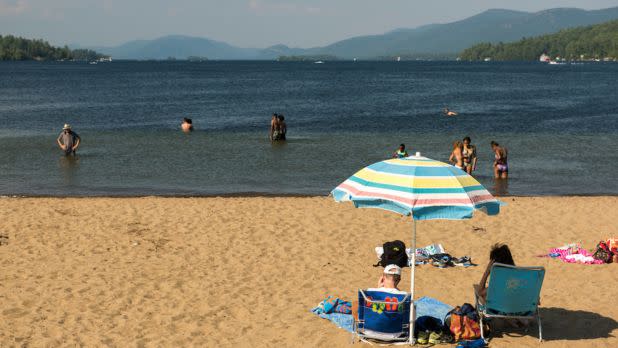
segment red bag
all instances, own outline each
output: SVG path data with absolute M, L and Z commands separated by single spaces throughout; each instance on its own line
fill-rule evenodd
M 451 311 L 449 328 L 453 336 L 456 341 L 463 340 L 473 340 L 481 337 L 480 326 L 478 318 L 478 315 L 474 309 L 474 307 L 469 304 L 465 304 L 461 307 L 457 306 Z

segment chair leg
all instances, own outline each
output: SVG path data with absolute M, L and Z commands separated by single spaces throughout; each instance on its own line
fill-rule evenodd
M 483 315 L 480 313 L 479 312 L 480 326 L 481 337 L 483 340 L 485 339 L 484 334 L 484 330 L 483 326 L 484 328 L 483 321 Z
M 540 312 L 539 308 L 537 306 L 537 318 L 539 330 L 539 342 L 543 341 L 542 340 L 542 326 Z

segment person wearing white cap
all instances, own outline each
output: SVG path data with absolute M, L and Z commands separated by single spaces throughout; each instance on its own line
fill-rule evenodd
M 368 289 L 368 290 L 383 291 L 394 293 L 405 293 L 404 291 L 400 291 L 397 287 L 401 279 L 402 269 L 398 265 L 392 264 L 388 264 L 384 269 L 383 273 L 380 278 L 378 284 L 377 288 Z
M 75 155 L 76 151 L 80 144 L 81 139 L 77 133 L 73 132 L 69 124 L 64 124 L 63 130 L 57 138 L 57 142 L 59 146 L 63 151 L 66 157 L 72 154 Z

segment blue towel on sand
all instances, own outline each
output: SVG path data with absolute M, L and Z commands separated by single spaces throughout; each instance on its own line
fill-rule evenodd
M 430 316 L 438 319 L 441 321 L 443 321 L 448 312 L 453 309 L 453 307 L 438 300 L 430 297 L 423 297 L 415 301 L 414 301 L 416 308 L 416 318 L 423 316 Z
M 423 297 L 415 301 L 416 311 L 416 318 L 423 316 L 430 316 L 438 319 L 442 321 L 448 312 L 454 308 L 433 298 L 427 297 Z M 354 332 L 354 319 L 351 314 L 329 313 L 330 314 L 324 313 L 323 309 L 319 306 L 317 306 L 311 311 L 320 317 L 331 321 L 341 328 L 352 333 Z

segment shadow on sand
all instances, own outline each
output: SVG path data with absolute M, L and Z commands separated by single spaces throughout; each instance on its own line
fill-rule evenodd
M 618 322 L 612 318 L 602 316 L 596 313 L 580 310 L 570 310 L 552 307 L 548 308 L 540 307 L 540 313 L 541 317 L 544 341 L 563 340 L 582 340 L 615 337 L 611 333 L 618 328 Z M 513 328 L 507 324 L 496 322 L 495 328 L 490 336 L 493 338 L 507 336 L 511 337 L 528 336 L 538 338 L 538 324 L 533 320 L 528 328 L 522 329 Z

